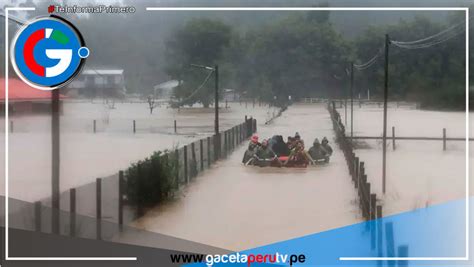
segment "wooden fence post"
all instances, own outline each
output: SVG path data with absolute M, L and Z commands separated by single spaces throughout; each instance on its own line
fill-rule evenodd
M 370 212 L 370 203 L 371 187 L 370 183 L 367 182 L 367 177 L 365 174 L 365 184 L 366 186 L 364 198 L 365 202 L 366 218 L 366 220 L 370 220 L 371 215 Z
M 36 201 L 34 204 L 35 223 L 35 231 L 40 232 L 41 232 L 42 228 L 42 205 L 40 201 Z
M 193 178 L 197 176 L 197 163 L 195 149 L 195 142 L 194 142 L 192 143 L 191 144 L 191 153 L 192 163 L 193 169 L 191 169 L 191 173 L 190 177 Z
M 201 139 L 199 140 L 200 144 L 200 170 L 203 171 L 204 169 L 204 164 L 203 153 L 204 155 L 203 150 L 203 139 Z
M 376 213 L 376 209 L 375 205 L 376 201 L 376 194 L 371 194 L 370 197 L 370 216 L 371 224 L 370 222 L 371 240 L 371 249 L 374 250 L 376 246 L 376 223 L 375 219 Z
M 362 178 L 365 174 L 364 162 L 362 161 L 360 161 L 359 164 L 359 176 L 357 178 L 356 188 L 359 188 L 360 186 L 361 180 Z
M 218 147 L 222 144 L 217 140 L 220 140 L 220 133 L 216 133 L 218 134 L 213 135 L 213 162 L 218 161 L 216 160 L 220 159 L 220 155 L 219 150 L 220 152 L 220 147 Z
M 93 123 L 93 133 L 96 133 L 96 121 L 94 118 Z
M 377 204 L 376 211 L 376 218 L 382 218 L 382 206 L 378 205 Z
M 385 224 L 386 242 L 386 249 L 387 249 L 386 253 L 387 257 L 393 257 L 397 256 L 395 254 L 394 235 L 393 224 L 392 222 L 388 222 L 386 223 Z
M 232 143 L 231 141 L 232 146 L 232 150 L 234 150 L 236 146 L 236 129 L 237 129 L 235 125 L 233 128 L 232 126 L 231 137 Z
M 377 255 L 380 257 L 382 257 L 383 253 L 383 230 L 382 219 L 381 221 L 382 215 L 382 207 L 379 205 L 378 205 L 376 210 L 377 210 L 376 215 L 377 219 L 376 223 L 377 233 L 376 232 L 377 238 Z M 377 266 L 381 266 L 381 262 L 380 260 L 377 264 Z
M 179 187 L 179 171 L 180 167 L 179 160 L 179 150 L 177 149 L 175 149 L 175 164 L 176 168 L 175 179 L 175 188 L 178 189 Z
M 373 220 L 376 218 L 376 214 L 377 210 L 376 205 L 376 194 L 372 193 L 371 195 L 370 193 L 370 219 Z
M 226 131 L 228 130 L 224 131 L 224 158 L 226 158 L 228 153 L 228 131 Z
M 395 128 L 396 127 L 392 126 L 392 147 L 394 152 L 396 148 L 395 135 Z
M 359 158 L 357 157 L 355 157 L 355 161 L 354 162 L 355 166 L 355 170 L 353 178 L 353 182 L 354 182 L 356 189 L 357 187 L 357 179 L 359 175 Z
M 96 238 L 97 240 L 101 240 L 102 228 L 101 220 L 102 216 L 102 192 L 101 187 L 102 189 L 101 183 L 102 185 L 102 180 L 101 178 L 97 178 L 96 181 Z
M 123 221 L 123 196 L 124 174 L 122 170 L 119 171 L 118 190 L 118 223 L 120 227 L 120 229 L 122 229 Z
M 446 151 L 446 128 L 443 128 L 443 150 Z
M 75 188 L 71 188 L 70 191 L 70 207 L 69 211 L 70 215 L 70 235 L 71 237 L 75 237 L 76 235 L 76 190 Z
M 207 137 L 207 162 L 208 168 L 210 167 L 211 163 L 211 137 Z
M 349 165 L 350 169 L 351 175 L 353 178 L 355 174 L 355 158 L 356 158 L 355 154 L 352 150 L 351 148 L 352 153 L 351 151 L 351 157 L 350 161 L 347 162 L 350 162 L 350 167 Z
M 133 133 L 136 133 L 136 122 L 137 121 L 133 120 Z
M 186 185 L 189 182 L 188 177 L 188 161 L 187 152 L 188 148 L 187 150 L 187 145 L 184 145 L 183 148 L 184 160 L 183 158 L 184 170 L 184 178 Z
M 178 121 L 174 120 L 174 133 L 177 134 L 177 122 Z
M 241 123 L 239 129 L 240 127 L 240 141 L 241 143 L 244 139 L 243 135 L 244 131 L 243 129 L 244 125 L 242 124 Z

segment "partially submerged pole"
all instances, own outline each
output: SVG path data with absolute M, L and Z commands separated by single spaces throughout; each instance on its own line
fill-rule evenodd
M 215 77 L 215 136 L 216 140 L 215 147 L 215 154 L 217 154 L 216 158 L 220 158 L 220 154 L 221 140 L 219 133 L 219 95 L 218 91 L 219 87 L 219 78 L 218 65 L 215 65 L 214 71 Z
M 446 128 L 443 128 L 443 150 L 446 151 Z
M 385 36 L 385 62 L 384 73 L 385 71 L 384 80 L 384 98 L 383 121 L 383 155 L 382 186 L 382 191 L 385 195 L 386 189 L 386 157 L 387 127 L 387 111 L 388 89 L 388 83 L 389 51 L 389 47 L 390 41 L 389 36 L 387 33 Z
M 52 90 L 52 136 L 51 134 L 52 140 L 52 192 L 52 234 L 60 234 L 60 216 L 59 212 L 60 208 L 60 98 L 59 89 Z
M 351 107 L 351 125 L 350 132 L 351 140 L 352 142 L 353 132 L 353 93 L 354 75 L 354 64 L 355 63 L 351 62 L 351 74 L 350 89 Z

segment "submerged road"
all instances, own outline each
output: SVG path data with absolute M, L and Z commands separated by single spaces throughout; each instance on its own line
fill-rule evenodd
M 209 170 L 202 173 L 186 187 L 179 199 L 165 205 L 161 205 L 147 212 L 145 216 L 134 222 L 134 226 L 147 230 L 235 251 L 251 248 L 344 226 L 361 221 L 356 200 L 356 192 L 352 184 L 342 152 L 337 147 L 329 115 L 324 104 L 310 105 L 295 104 L 269 125 L 262 126 L 257 130 L 261 140 L 280 133 L 285 138 L 299 131 L 308 149 L 315 137 L 321 139 L 325 136 L 330 140 L 334 153 L 329 164 L 321 166 L 310 166 L 306 169 L 286 168 L 262 168 L 242 165 L 241 160 L 247 144 L 238 147 L 228 158 L 217 163 Z

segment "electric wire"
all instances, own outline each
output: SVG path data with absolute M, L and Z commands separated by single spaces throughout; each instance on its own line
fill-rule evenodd
M 209 73 L 199 87 L 192 93 L 187 97 L 179 102 L 180 104 L 181 105 L 189 100 L 197 94 L 204 86 L 214 72 L 215 71 L 210 71 Z

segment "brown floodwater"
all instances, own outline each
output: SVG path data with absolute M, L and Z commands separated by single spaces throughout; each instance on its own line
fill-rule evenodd
M 232 250 L 240 250 L 306 235 L 355 223 L 361 219 L 355 202 L 356 195 L 343 155 L 336 147 L 332 126 L 326 105 L 293 105 L 270 125 L 260 126 L 258 133 L 261 139 L 270 137 L 275 134 L 280 134 L 285 137 L 299 132 L 307 145 L 311 144 L 314 138 L 328 137 L 335 151 L 328 165 L 304 168 L 262 168 L 242 165 L 241 160 L 247 144 L 242 145 L 225 160 L 220 161 L 209 170 L 202 173 L 186 187 L 180 198 L 171 203 L 159 206 L 147 212 L 145 216 L 135 222 L 134 226 L 151 231 Z

